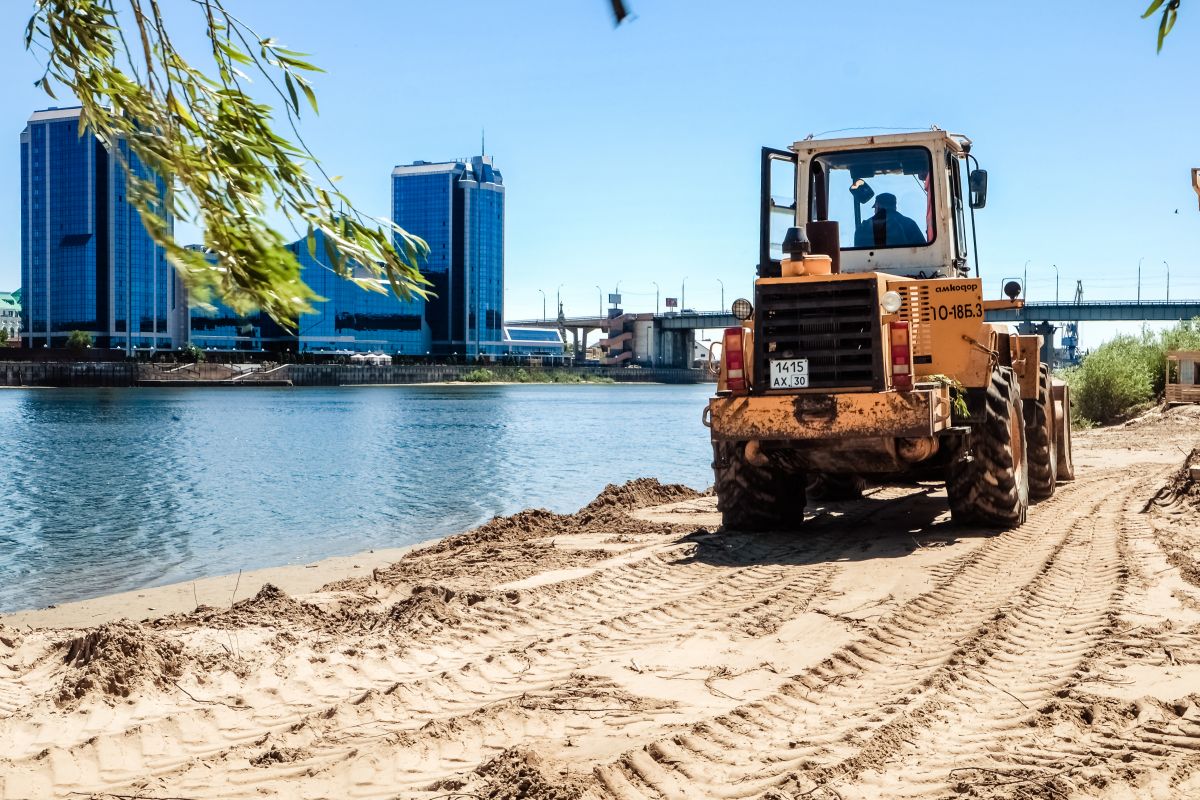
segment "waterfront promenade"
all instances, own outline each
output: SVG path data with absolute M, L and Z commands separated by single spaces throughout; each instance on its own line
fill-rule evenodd
M 407 385 L 462 382 L 481 367 L 496 370 L 495 365 L 481 364 L 447 365 L 414 364 L 394 365 L 298 364 L 148 364 L 133 362 L 0 362 L 0 386 L 103 387 L 297 386 Z M 585 379 L 607 379 L 613 382 L 683 384 L 711 382 L 715 378 L 705 369 L 607 367 L 586 366 L 545 368 L 523 367 L 528 374 L 535 375 L 540 370 L 556 374 L 573 374 Z

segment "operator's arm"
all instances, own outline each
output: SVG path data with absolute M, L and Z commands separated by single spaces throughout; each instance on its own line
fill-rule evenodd
M 906 246 L 922 246 L 928 243 L 920 227 L 915 221 L 908 217 L 904 217 L 903 234 L 903 244 Z
M 869 218 L 859 224 L 855 231 L 854 242 L 854 247 L 868 247 L 873 245 L 873 233 L 871 225 L 871 219 Z

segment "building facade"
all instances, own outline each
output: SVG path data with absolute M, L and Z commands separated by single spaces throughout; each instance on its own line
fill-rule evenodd
M 4 335 L 4 345 L 11 346 L 19 344 L 21 333 L 21 318 L 20 289 L 12 293 L 0 292 L 0 330 Z
M 77 330 L 91 334 L 96 346 L 133 351 L 176 348 L 187 340 L 187 300 L 181 281 L 145 230 L 136 207 L 127 198 L 125 163 L 142 178 L 150 175 L 122 142 L 114 155 L 92 134 L 79 132 L 80 108 L 52 109 L 34 112 L 20 138 L 22 210 L 21 214 L 23 318 L 22 340 L 25 347 L 63 347 L 70 333 Z
M 393 220 L 401 227 L 428 242 L 431 251 L 420 268 L 429 281 L 436 296 L 426 303 L 425 316 L 431 335 L 431 351 L 434 355 L 473 357 L 506 353 L 503 330 L 504 262 L 504 188 L 502 176 L 487 155 L 461 160 L 435 163 L 420 161 L 393 169 Z
M 336 273 L 326 260 L 323 236 L 318 230 L 312 254 L 305 238 L 289 246 L 301 264 L 303 281 L 326 301 L 314 303 L 314 312 L 301 316 L 294 337 L 295 349 L 302 352 L 382 352 L 387 354 L 428 355 L 431 351 L 431 335 L 425 316 L 425 301 L 415 296 L 407 300 L 396 297 L 387 279 L 381 279 L 359 264 L 354 266 L 353 278 L 379 286 L 380 291 L 374 291 Z
M 288 245 L 301 267 L 301 279 L 325 300 L 314 302 L 314 311 L 300 317 L 293 331 L 286 330 L 261 312 L 239 315 L 217 299 L 191 309 L 191 343 L 203 349 L 254 352 L 298 352 L 324 354 L 376 353 L 426 356 L 431 350 L 430 330 L 424 319 L 424 301 L 417 297 L 406 300 L 395 297 L 387 280 L 381 280 L 362 267 L 356 268 L 353 278 L 376 284 L 382 291 L 372 291 L 336 273 L 327 262 L 323 236 L 318 230 L 313 255 L 305 238 Z

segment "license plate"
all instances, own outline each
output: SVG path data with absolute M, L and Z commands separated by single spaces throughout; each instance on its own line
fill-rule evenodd
M 771 389 L 807 388 L 809 384 L 808 359 L 780 359 L 770 361 L 770 373 Z

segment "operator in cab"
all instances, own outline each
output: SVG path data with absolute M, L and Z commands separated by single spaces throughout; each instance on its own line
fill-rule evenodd
M 925 237 L 917 223 L 897 211 L 897 197 L 890 193 L 880 193 L 875 198 L 874 215 L 860 223 L 855 232 L 854 247 L 888 247 L 921 246 L 927 244 Z

